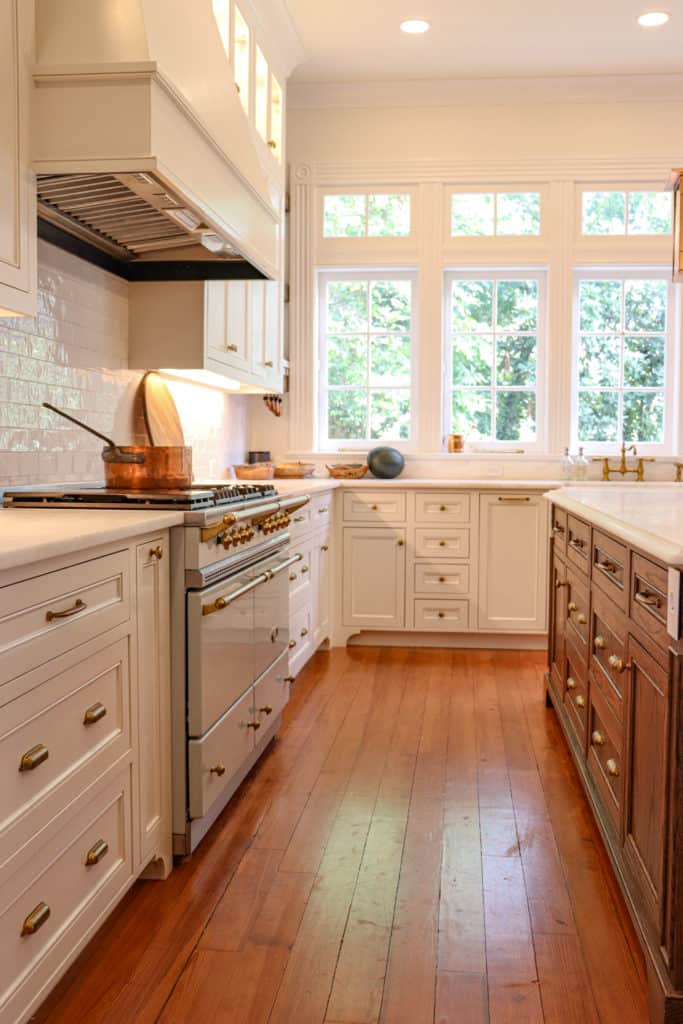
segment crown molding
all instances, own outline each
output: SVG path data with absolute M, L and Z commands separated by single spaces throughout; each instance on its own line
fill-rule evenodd
M 615 102 L 683 102 L 683 74 L 646 75 L 546 77 L 433 80 L 413 80 L 350 82 L 311 82 L 294 79 L 288 83 L 288 110 L 327 108 L 396 108 L 443 107 L 463 105 L 486 105 L 505 106 L 528 102 L 536 104 Z

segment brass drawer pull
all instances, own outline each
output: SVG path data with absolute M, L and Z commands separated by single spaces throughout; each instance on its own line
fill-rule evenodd
M 300 516 L 294 516 L 293 519 L 294 522 L 301 522 L 305 521 L 306 516 L 302 515 L 298 515 Z
M 585 698 L 580 694 L 576 696 L 575 701 L 576 706 L 580 708 L 585 708 Z
M 445 613 L 442 611 L 440 611 L 437 613 L 439 618 L 441 619 L 445 618 Z
M 567 679 L 567 686 L 568 690 L 572 690 L 576 688 L 577 685 L 573 677 L 569 676 Z
M 622 672 L 624 668 L 623 660 L 616 655 L 610 655 L 608 658 L 608 663 L 610 667 L 618 671 L 618 672 Z
M 444 547 L 446 546 L 446 542 L 444 539 L 440 539 L 442 540 L 439 540 L 439 546 Z
M 261 722 L 249 722 L 245 724 L 248 729 L 250 728 L 254 730 L 255 731 L 261 728 Z
M 556 523 L 553 527 L 553 532 L 562 535 L 565 533 L 565 528 L 557 524 Z
M 592 733 L 591 737 L 591 741 L 593 745 L 598 746 L 604 746 L 606 742 L 605 738 L 600 731 L 597 730 Z
M 557 590 L 568 585 L 568 582 L 565 580 L 557 580 L 555 584 Z
M 581 625 L 586 625 L 588 621 L 586 616 L 582 613 L 580 613 L 577 617 L 577 622 Z
M 572 601 L 568 603 L 568 608 L 569 614 L 578 610 L 578 607 L 576 603 Z
M 226 770 L 225 766 L 221 763 L 220 763 L 208 769 L 210 774 L 215 774 L 217 777 L 221 777 L 225 774 Z
M 295 682 L 295 677 L 293 676 L 286 676 L 283 681 L 288 684 L 291 684 Z
M 444 512 L 447 511 L 447 507 L 444 505 L 440 505 L 439 510 L 440 512 Z
M 594 640 L 594 648 L 597 650 L 601 650 L 605 649 L 607 645 L 606 641 L 603 636 L 597 635 Z
M 105 717 L 107 713 L 106 707 L 101 702 L 97 702 L 87 709 L 84 714 L 83 724 L 88 725 L 95 724 Z
M 88 851 L 86 855 L 85 864 L 87 866 L 95 866 L 106 855 L 109 849 L 108 843 L 104 840 L 100 838 Z
M 305 627 L 301 629 L 300 634 L 301 637 L 306 637 L 310 631 Z
M 38 744 L 23 754 L 20 761 L 19 768 L 19 772 L 32 771 L 49 758 L 49 750 L 42 744 Z
M 614 777 L 618 777 L 620 773 L 617 763 L 614 759 L 611 758 L 607 760 L 606 765 L 607 770 L 610 776 Z
M 288 643 L 288 647 L 290 650 L 295 648 L 297 645 L 297 641 L 292 639 Z
M 321 547 L 321 551 L 323 552 L 327 552 L 329 550 L 329 546 L 327 545 L 322 545 Z
M 264 713 L 262 714 L 270 715 L 271 714 L 273 710 L 272 706 L 266 705 L 258 709 L 259 713 Z
M 405 543 L 403 539 L 399 539 L 397 543 L 399 547 L 405 546 L 404 545 Z
M 613 563 L 606 561 L 601 561 L 599 560 L 595 562 L 595 567 L 607 574 L 614 575 L 617 571 L 617 566 Z
M 329 510 L 329 506 L 325 506 L 318 509 L 318 514 L 326 514 Z
M 79 613 L 87 608 L 86 603 L 80 599 L 77 599 L 72 607 L 61 611 L 48 611 L 46 614 L 46 620 L 50 622 L 56 619 L 62 619 L 67 618 Z
M 573 547 L 579 549 L 583 549 L 585 545 L 585 541 L 579 538 L 571 538 L 568 543 Z
M 273 150 L 277 149 L 277 143 L 275 140 L 271 139 L 267 142 L 268 147 L 272 149 Z
M 160 561 L 163 557 L 163 549 L 161 545 L 159 545 L 154 548 L 150 549 L 149 554 L 150 558 L 155 558 Z
M 530 497 L 528 496 L 498 496 L 498 502 L 530 502 Z
M 661 599 L 655 595 L 645 591 L 643 592 L 637 592 L 634 596 L 636 601 L 640 604 L 646 607 L 651 607 L 660 608 L 662 604 Z
M 239 347 L 235 344 L 228 344 L 227 346 L 227 350 L 233 352 L 237 352 Z
M 378 506 L 377 504 L 373 504 L 370 506 L 371 510 L 375 511 L 378 510 Z
M 272 368 L 274 366 L 274 362 L 272 360 L 268 360 L 263 362 L 264 367 L 268 368 Z
M 21 936 L 26 936 L 34 934 L 44 925 L 50 916 L 51 911 L 49 907 L 46 903 L 41 901 L 31 912 L 24 921 L 22 927 Z

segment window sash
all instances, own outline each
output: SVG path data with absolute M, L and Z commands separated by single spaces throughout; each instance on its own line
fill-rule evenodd
M 458 245 L 494 243 L 498 245 L 525 244 L 537 242 L 544 237 L 546 196 L 545 189 L 538 185 L 518 185 L 492 186 L 482 185 L 480 186 L 456 187 L 450 186 L 447 191 L 447 238 L 452 245 Z M 454 234 L 452 223 L 453 197 L 463 195 L 490 195 L 493 199 L 492 219 L 493 227 L 492 233 L 476 234 Z M 499 213 L 499 196 L 520 195 L 538 195 L 539 209 L 539 231 L 532 233 L 517 234 L 498 231 Z
M 417 272 L 404 270 L 372 268 L 318 272 L 318 371 L 317 375 L 318 413 L 316 429 L 317 444 L 320 451 L 363 450 L 385 443 L 405 451 L 415 449 L 417 426 L 416 404 L 417 388 L 416 384 L 417 350 L 417 317 L 418 311 Z M 411 306 L 410 327 L 409 331 L 370 331 L 369 325 L 361 332 L 330 331 L 327 326 L 327 285 L 333 281 L 367 281 L 370 287 L 373 281 L 409 281 L 411 285 Z M 410 380 L 408 385 L 395 385 L 371 384 L 370 340 L 374 337 L 409 337 L 411 350 L 410 367 Z M 329 385 L 328 337 L 357 337 L 361 335 L 368 339 L 366 384 Z M 409 439 L 391 438 L 371 439 L 371 393 L 380 392 L 409 392 Z M 366 437 L 362 439 L 351 438 L 347 439 L 329 438 L 329 394 L 344 391 L 366 391 Z

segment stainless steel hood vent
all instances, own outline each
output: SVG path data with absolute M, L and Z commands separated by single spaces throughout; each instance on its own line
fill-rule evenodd
M 182 202 L 150 172 L 113 173 L 37 174 L 37 189 L 39 230 L 41 236 L 130 280 L 203 279 L 263 276 L 238 254 L 234 247 L 203 222 L 199 215 Z

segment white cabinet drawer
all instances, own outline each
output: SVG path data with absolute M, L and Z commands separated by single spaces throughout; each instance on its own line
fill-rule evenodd
M 436 631 L 466 631 L 469 627 L 469 602 L 465 600 L 419 600 L 415 600 L 414 614 L 415 628 Z
M 278 717 L 289 700 L 289 681 L 288 659 L 283 657 L 257 681 L 254 687 L 254 707 L 255 711 L 254 720 L 261 724 L 261 732 L 265 731 L 274 720 Z M 260 733 L 257 732 L 256 741 L 260 740 Z
M 470 565 L 455 565 L 451 563 L 417 563 L 414 567 L 414 590 L 416 594 L 437 595 L 444 598 L 457 597 L 468 594 L 470 590 Z
M 309 600 L 312 592 L 312 564 L 314 541 L 310 537 L 303 542 L 295 542 L 290 545 L 290 556 L 301 555 L 301 560 L 289 568 L 289 592 L 290 608 L 298 607 L 304 600 Z
M 415 557 L 440 558 L 468 558 L 470 553 L 470 531 L 466 528 L 415 528 Z
M 55 675 L 4 707 L 0 713 L 0 776 L 4 780 L 0 793 L 0 864 L 40 826 L 44 817 L 54 818 L 95 777 L 131 748 L 128 642 L 125 638 Z M 40 822 L 33 823 L 30 814 L 48 801 Z
M 310 503 L 294 511 L 291 517 L 289 532 L 292 541 L 300 537 L 313 529 L 311 508 Z
M 439 492 L 417 492 L 415 499 L 415 518 L 417 523 L 441 523 L 448 524 L 469 522 L 471 513 L 470 494 L 455 491 Z
M 313 497 L 310 505 L 311 523 L 311 528 L 315 530 L 328 526 L 331 520 L 333 496 L 333 492 L 329 492 L 324 494 Z
M 121 551 L 0 588 L 0 685 L 5 682 L 71 649 L 127 620 L 130 615 L 130 575 L 129 552 Z
M 127 765 L 104 786 L 99 788 L 77 812 L 51 831 L 51 838 L 32 847 L 30 857 L 20 857 L 21 864 L 5 877 L 0 888 L 0 933 L 3 937 L 0 961 L 0 1020 L 16 1020 L 20 1011 L 27 1005 L 36 989 L 36 973 L 46 979 L 60 966 L 85 932 L 132 877 L 131 807 L 130 769 Z M 34 986 L 30 994 L 24 987 Z M 54 962 L 42 963 L 48 957 Z
M 295 677 L 308 660 L 312 652 L 313 642 L 312 617 L 312 609 L 310 604 L 306 604 L 297 611 L 292 614 L 290 622 L 290 643 L 295 645 L 290 647 L 289 660 L 289 673 Z
M 398 523 L 406 520 L 406 493 L 393 490 L 382 490 L 346 490 L 343 494 L 344 507 L 343 505 L 344 520 L 349 522 L 378 523 Z
M 204 816 L 229 785 L 233 777 L 252 752 L 254 744 L 253 686 L 241 698 L 201 739 L 188 741 L 189 771 L 189 792 L 190 814 L 193 819 Z

